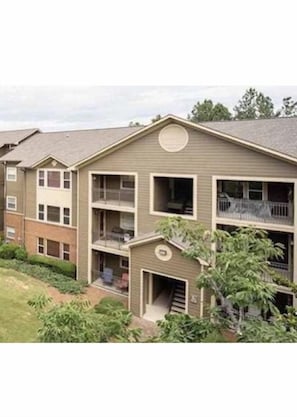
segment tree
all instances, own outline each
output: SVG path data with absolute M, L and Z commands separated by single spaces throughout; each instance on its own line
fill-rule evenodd
M 161 119 L 163 117 L 159 114 L 158 114 L 153 118 L 151 120 L 152 124 L 153 123 Z
M 220 103 L 213 104 L 212 100 L 205 99 L 202 103 L 198 102 L 193 108 L 190 115 L 188 115 L 188 119 L 196 123 L 210 121 L 231 120 L 231 114 L 226 106 Z
M 51 299 L 43 295 L 39 295 L 30 300 L 28 304 L 36 310 L 38 317 L 42 324 L 38 331 L 38 337 L 41 342 L 54 343 L 62 343 L 113 342 L 130 342 L 138 341 L 141 334 L 140 329 L 130 329 L 129 326 L 132 319 L 132 315 L 129 311 L 125 310 L 122 304 L 109 299 L 102 299 L 100 303 L 93 309 L 88 301 L 79 301 L 75 300 L 67 303 L 55 304 L 51 304 Z
M 234 118 L 238 120 L 247 119 L 253 119 L 270 118 L 275 116 L 274 111 L 274 106 L 272 101 L 270 97 L 263 94 L 264 93 L 259 92 L 254 88 L 250 88 L 246 90 L 243 96 L 238 103 L 234 108 Z
M 145 125 L 140 124 L 142 123 L 130 121 L 128 127 L 139 127 L 137 126 L 141 127 Z
M 201 225 L 193 225 L 179 217 L 173 217 L 160 222 L 158 229 L 165 238 L 169 239 L 175 236 L 187 243 L 188 248 L 184 251 L 184 255 L 193 259 L 200 259 L 207 265 L 197 278 L 197 288 L 206 288 L 211 290 L 218 301 L 219 305 L 215 312 L 218 320 L 221 320 L 224 325 L 232 329 L 238 334 L 242 334 L 242 326 L 246 318 L 246 311 L 250 306 L 254 306 L 266 313 L 270 311 L 274 313 L 279 312 L 273 304 L 275 292 L 275 287 L 262 280 L 262 276 L 271 272 L 269 259 L 276 259 L 282 257 L 283 252 L 281 244 L 275 244 L 267 237 L 267 232 L 248 228 L 242 228 L 231 234 L 225 231 L 217 230 L 213 232 L 205 231 Z
M 283 103 L 281 109 L 277 112 L 277 116 L 280 117 L 296 117 L 297 115 L 297 101 L 295 101 L 291 98 L 293 97 L 286 97 L 284 98 L 283 99 Z

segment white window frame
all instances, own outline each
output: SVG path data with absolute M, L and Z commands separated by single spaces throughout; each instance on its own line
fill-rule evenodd
M 17 197 L 13 196 L 7 196 L 6 199 L 6 209 L 12 211 L 16 211 L 17 209 Z M 9 199 L 13 200 L 14 204 L 13 202 L 14 208 L 9 207 L 9 203 L 10 205 L 9 200 Z
M 70 261 L 70 244 L 68 243 L 62 243 L 62 260 L 69 261 Z M 65 250 L 65 245 L 68 245 L 69 246 L 69 250 Z M 66 259 L 64 258 L 65 254 L 68 254 L 69 259 Z
M 119 265 L 120 263 L 120 268 L 123 269 L 129 270 L 129 258 L 121 256 L 120 255 L 120 260 Z M 128 266 L 126 266 L 122 263 L 124 262 L 128 262 Z
M 192 175 L 175 173 L 176 174 L 160 173 L 151 173 L 150 176 L 150 214 L 153 215 L 165 217 L 176 217 L 177 215 L 182 218 L 192 220 L 197 220 L 197 175 L 191 174 Z M 174 178 L 187 179 L 193 179 L 193 214 L 180 214 L 163 212 L 154 210 L 154 199 L 155 191 L 154 189 L 155 181 L 154 181 L 156 177 Z
M 63 224 L 67 226 L 70 226 L 71 224 L 71 211 L 69 207 L 63 207 Z M 65 210 L 69 210 L 69 215 L 65 215 Z M 65 223 L 65 218 L 68 218 L 69 220 L 69 222 L 67 223 Z
M 50 204 L 38 203 L 37 206 L 37 220 L 47 223 L 55 225 L 62 225 L 67 227 L 71 227 L 71 208 L 69 207 L 54 206 Z M 60 212 L 60 221 L 58 222 L 48 220 L 48 206 L 53 206 L 51 207 L 59 208 Z M 64 211 L 65 209 L 69 209 L 69 216 L 64 216 Z M 65 223 L 64 221 L 64 217 L 69 218 L 69 224 Z M 43 213 L 43 219 L 39 218 L 40 213 Z M 42 209 L 41 211 L 39 206 L 43 206 L 43 211 Z
M 15 240 L 16 231 L 14 227 L 8 226 L 6 226 L 6 238 L 8 239 Z
M 45 221 L 46 217 L 46 206 L 43 204 L 38 204 L 37 213 L 38 220 L 41 221 L 45 222 L 46 220 Z M 42 212 L 43 216 L 43 219 L 40 219 L 39 217 Z M 42 208 L 44 209 L 40 210 L 40 206 L 44 207 Z
M 45 249 L 46 243 L 46 239 L 42 237 L 38 237 L 37 240 L 37 253 L 43 256 L 45 256 L 46 250 L 45 251 L 46 247 Z M 43 252 L 40 252 L 39 249 L 41 247 L 43 248 Z M 42 243 L 39 243 L 39 240 L 42 240 Z
M 6 174 L 6 179 L 7 181 L 16 182 L 17 180 L 17 168 L 15 167 L 7 167 Z M 10 172 L 12 171 L 13 173 Z
M 54 190 L 59 190 L 70 191 L 72 188 L 72 180 L 71 171 L 60 169 L 54 169 L 48 168 L 46 169 L 39 169 L 37 172 L 38 181 L 37 182 L 37 186 L 38 188 Z M 60 187 L 51 187 L 47 185 L 48 183 L 48 172 L 59 172 L 60 174 Z M 40 172 L 44 172 L 44 176 L 43 181 L 44 179 L 44 185 L 39 185 L 40 173 Z M 64 180 L 64 175 L 66 172 L 69 173 L 69 181 L 68 179 Z M 69 188 L 64 188 L 64 183 L 65 181 L 69 182 Z

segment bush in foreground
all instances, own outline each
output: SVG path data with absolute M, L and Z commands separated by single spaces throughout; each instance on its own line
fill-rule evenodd
M 72 278 L 75 278 L 76 272 L 76 268 L 75 264 L 71 263 L 71 262 L 58 259 L 50 258 L 45 256 L 37 255 L 32 255 L 28 257 L 28 262 L 31 264 L 36 265 L 40 265 L 44 266 L 49 267 L 54 271 Z

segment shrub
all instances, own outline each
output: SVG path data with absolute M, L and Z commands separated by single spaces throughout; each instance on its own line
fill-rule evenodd
M 5 259 L 0 259 L 0 267 L 13 269 L 31 276 L 49 284 L 50 285 L 56 288 L 62 293 L 79 294 L 85 292 L 85 287 L 89 284 L 85 281 L 81 280 L 75 280 L 69 277 L 55 272 L 49 268 L 45 266 L 38 265 L 34 265 L 14 259 L 12 260 Z
M 7 259 L 12 259 L 16 257 L 16 251 L 21 247 L 13 243 L 8 243 L 0 246 L 0 258 Z
M 175 343 L 182 342 L 187 343 L 200 342 L 204 339 L 210 334 L 215 331 L 215 324 L 211 323 L 209 319 L 203 319 L 192 317 L 186 314 L 166 314 L 164 320 L 157 321 L 157 324 L 160 330 L 160 335 L 157 341 L 160 342 L 166 342 Z
M 75 278 L 76 274 L 76 268 L 75 264 L 71 263 L 71 262 L 58 259 L 50 258 L 45 256 L 37 255 L 32 255 L 28 257 L 29 264 L 30 263 L 36 265 L 40 265 L 49 267 L 56 272 L 67 276 L 73 278 Z
M 113 323 L 116 327 L 118 322 L 121 325 L 129 325 L 132 320 L 132 313 L 126 310 L 122 302 L 118 300 L 111 297 L 104 297 L 99 303 L 94 306 L 94 309 L 96 313 L 104 315 L 115 319 L 117 323 Z
M 18 260 L 25 261 L 27 259 L 28 255 L 26 249 L 22 247 L 19 247 L 15 252 L 15 258 Z

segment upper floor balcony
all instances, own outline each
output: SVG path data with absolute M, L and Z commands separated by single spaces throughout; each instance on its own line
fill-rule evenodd
M 92 175 L 92 201 L 93 205 L 100 207 L 117 207 L 134 210 L 135 204 L 135 183 L 134 176 L 118 175 Z
M 223 181 L 218 181 L 217 208 L 217 217 L 232 219 L 250 222 L 265 223 L 283 225 L 294 225 L 293 184 L 285 183 L 275 183 L 232 181 Z

